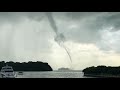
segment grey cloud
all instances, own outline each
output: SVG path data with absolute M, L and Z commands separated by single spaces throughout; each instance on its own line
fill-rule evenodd
M 19 21 L 24 21 L 25 18 L 26 20 L 26 18 L 38 21 L 41 21 L 44 17 L 44 13 L 42 12 L 34 12 L 36 13 L 32 12 L 0 12 L 0 20 L 1 24 L 6 22 L 10 23 L 8 22 L 12 23 L 21 22 Z
M 101 30 L 103 30 L 103 28 L 111 27 L 112 26 L 114 27 L 113 31 L 118 30 L 119 30 L 120 24 L 119 26 L 120 20 L 120 13 L 118 12 L 53 12 L 53 15 L 55 20 L 58 27 L 58 31 L 64 35 L 67 39 L 65 40 L 71 40 L 76 42 L 85 43 L 95 43 L 102 39 L 101 36 L 102 35 L 98 32 Z M 44 12 L 12 12 L 1 12 L 0 15 L 0 19 L 2 19 L 2 21 L 12 21 L 14 22 L 19 20 L 23 21 L 25 17 L 35 21 L 40 22 L 42 20 L 44 21 L 46 17 Z M 78 26 L 77 28 L 73 28 L 69 29 L 68 27 L 72 25 L 73 24 L 78 24 Z M 61 23 L 59 24 L 56 22 L 60 22 L 58 21 L 61 20 Z M 46 23 L 49 23 L 49 21 L 46 21 Z
M 76 19 L 75 20 L 86 18 L 100 14 L 102 13 L 100 12 L 68 12 L 67 11 L 66 16 L 72 19 L 72 20 Z
M 114 50 L 118 52 L 119 50 L 120 52 L 119 45 L 119 41 L 117 41 L 111 44 L 113 45 L 112 47 L 109 41 L 108 43 L 108 39 L 106 40 L 105 40 L 101 37 L 106 37 L 102 35 L 104 35 L 104 31 L 103 33 L 99 33 L 102 31 L 107 30 L 107 28 L 113 27 L 113 29 L 111 29 L 111 34 L 117 31 L 118 30 L 120 30 L 120 12 L 67 12 L 69 13 L 64 13 L 64 17 L 60 16 L 62 17 L 60 19 L 64 22 L 60 22 L 63 24 L 58 24 L 59 29 L 58 27 L 59 32 L 64 32 L 64 37 L 65 35 L 66 39 L 74 42 L 83 43 L 93 43 L 99 47 L 100 49 L 105 50 Z M 76 28 L 66 28 L 72 25 L 74 24 L 77 24 L 78 27 Z M 110 39 L 113 38 L 113 39 L 115 38 L 114 34 Z M 117 38 L 120 38 L 119 34 Z M 61 15 L 59 12 L 58 18 L 59 16 L 60 15 Z M 56 20 L 57 22 L 57 17 Z M 113 41 L 115 41 L 114 39 Z
M 84 13 L 80 12 L 82 13 L 70 12 L 65 14 L 67 15 L 63 18 L 67 17 L 66 18 L 68 19 L 64 19 L 61 25 L 61 27 L 58 25 L 59 29 L 59 33 L 60 31 L 63 32 L 64 32 L 64 34 L 68 40 L 72 40 L 76 42 L 87 43 L 91 43 L 95 41 L 100 37 L 98 31 L 98 29 L 99 31 L 101 27 L 102 29 L 102 22 L 98 22 L 96 21 L 97 17 L 97 16 L 94 15 L 100 15 L 97 13 L 93 13 L 95 12 L 91 13 L 87 12 Z M 78 24 L 77 26 L 79 27 L 75 28 L 70 28 L 72 29 L 66 28 L 72 25 L 74 24 Z M 64 28 L 61 28 L 62 26 Z M 65 20 L 67 21 L 64 21 Z
M 1 22 L 0 25 L 0 32 L 1 30 L 0 37 L 0 45 L 1 43 L 0 52 L 0 56 L 8 58 L 16 56 L 17 57 L 22 55 L 23 57 L 27 57 L 27 55 L 30 56 L 33 52 L 33 55 L 41 54 L 41 56 L 46 56 L 44 55 L 52 52 L 51 49 L 52 46 L 49 40 L 53 39 L 52 38 L 52 33 L 49 28 L 50 28 L 48 24 L 44 21 L 41 22 L 42 14 L 43 13 L 31 13 L 25 12 L 27 13 L 19 12 L 1 12 L 0 15 Z M 30 21 L 25 21 L 26 18 L 30 19 L 28 20 Z M 32 21 L 33 20 L 35 21 Z M 36 21 L 38 22 L 35 22 Z

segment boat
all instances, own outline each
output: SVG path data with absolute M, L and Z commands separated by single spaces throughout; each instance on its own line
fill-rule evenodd
M 13 78 L 17 77 L 17 76 L 12 67 L 7 65 L 3 67 L 2 66 L 1 73 L 0 74 L 1 78 Z
M 24 72 L 20 71 L 19 70 L 18 75 L 23 75 L 23 73 Z

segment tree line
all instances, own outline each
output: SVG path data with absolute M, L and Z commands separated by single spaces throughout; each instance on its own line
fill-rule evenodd
M 88 74 L 99 75 L 120 75 L 120 67 L 115 67 L 107 66 L 109 67 L 105 66 L 96 66 L 98 67 L 91 66 L 93 67 L 89 67 L 83 70 L 84 74 Z
M 49 63 L 44 63 L 39 61 L 35 62 L 30 61 L 28 62 L 21 62 L 23 63 L 10 61 L 9 62 L 1 61 L 0 64 L 0 68 L 1 68 L 6 65 L 11 66 L 13 67 L 14 71 L 52 71 L 52 69 L 50 65 L 47 64 Z

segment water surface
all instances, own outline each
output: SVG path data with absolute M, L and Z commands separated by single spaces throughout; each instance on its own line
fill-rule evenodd
M 78 71 L 80 72 L 72 71 L 68 72 L 70 71 L 65 72 L 59 71 L 50 71 L 48 72 L 23 72 L 23 75 L 17 75 L 17 78 L 86 78 L 88 77 L 84 77 L 82 72 Z

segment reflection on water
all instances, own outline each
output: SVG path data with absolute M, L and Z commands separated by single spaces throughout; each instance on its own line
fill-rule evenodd
M 24 72 L 24 74 L 22 75 L 18 75 L 17 78 L 87 78 L 85 77 L 84 77 L 82 72 L 63 72 L 53 71 L 51 72 Z

